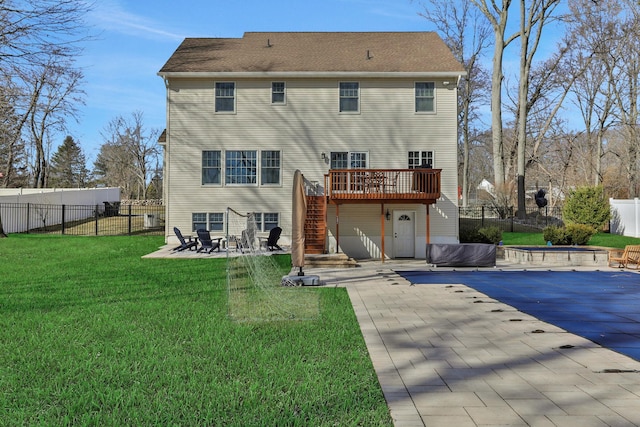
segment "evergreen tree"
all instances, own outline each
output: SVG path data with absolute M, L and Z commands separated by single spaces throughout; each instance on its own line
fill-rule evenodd
M 75 142 L 71 136 L 67 136 L 63 143 L 53 155 L 51 161 L 49 184 L 52 187 L 78 188 L 86 186 L 87 181 L 88 171 L 86 167 L 86 158 L 80 146 Z

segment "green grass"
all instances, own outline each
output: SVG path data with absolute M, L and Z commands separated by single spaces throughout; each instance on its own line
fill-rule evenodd
M 80 237 L 12 235 L 0 243 L 0 425 L 217 425 L 240 426 L 269 425 L 391 425 L 390 417 L 345 288 L 319 288 L 320 314 L 316 320 L 254 323 L 236 323 L 227 317 L 225 259 L 140 259 L 162 244 L 162 237 Z
M 589 242 L 589 246 L 599 246 L 613 248 L 623 248 L 627 245 L 636 244 L 640 244 L 640 239 L 636 238 L 606 233 L 598 233 L 591 238 Z M 544 245 L 545 243 L 542 232 L 538 233 L 517 233 L 505 232 L 503 235 L 503 245 Z

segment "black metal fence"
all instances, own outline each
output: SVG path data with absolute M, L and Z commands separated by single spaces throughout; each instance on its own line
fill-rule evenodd
M 477 229 L 491 226 L 495 226 L 506 232 L 538 232 L 551 225 L 563 226 L 561 207 L 545 207 L 540 209 L 534 208 L 527 209 L 526 215 L 522 218 L 517 215 L 513 209 L 499 209 L 489 206 L 474 206 L 476 207 L 459 208 L 460 229 Z
M 24 203 L 1 203 L 0 208 L 0 217 L 5 233 L 30 233 L 76 235 L 163 235 L 165 230 L 165 212 L 163 205 L 121 205 L 117 203 L 106 203 L 102 205 L 59 205 Z M 550 225 L 562 225 L 561 207 L 530 208 L 525 218 L 519 218 L 513 210 L 499 210 L 489 206 L 474 206 L 476 207 L 459 208 L 460 229 L 476 229 L 492 226 L 496 226 L 505 232 L 538 232 Z
M 165 227 L 165 215 L 164 206 L 154 205 L 149 206 L 127 205 L 121 205 L 117 203 L 104 203 L 104 205 L 59 205 L 24 203 L 1 203 L 0 208 L 0 217 L 5 233 L 28 233 L 105 236 L 110 235 L 163 235 Z

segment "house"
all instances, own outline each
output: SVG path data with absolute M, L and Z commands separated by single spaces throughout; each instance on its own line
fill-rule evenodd
M 227 226 L 226 209 L 255 213 L 260 232 L 280 225 L 284 245 L 291 238 L 292 182 L 296 168 L 303 173 L 307 187 L 309 208 L 305 232 L 307 253 L 344 253 L 355 258 L 425 258 L 425 243 L 458 243 L 457 178 L 457 84 L 464 70 L 438 35 L 432 32 L 249 32 L 241 38 L 186 38 L 159 71 L 166 85 L 166 130 L 163 136 L 167 242 L 175 242 L 174 225 L 188 233 L 201 226 L 221 233 Z

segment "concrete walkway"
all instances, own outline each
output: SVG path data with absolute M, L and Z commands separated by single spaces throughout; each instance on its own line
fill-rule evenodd
M 395 426 L 580 426 L 640 426 L 640 363 L 519 311 L 463 285 L 412 285 L 393 271 L 397 269 L 426 269 L 424 260 L 401 262 L 366 262 L 356 269 L 309 269 L 307 274 L 317 274 L 328 286 L 346 286 L 391 413 Z

